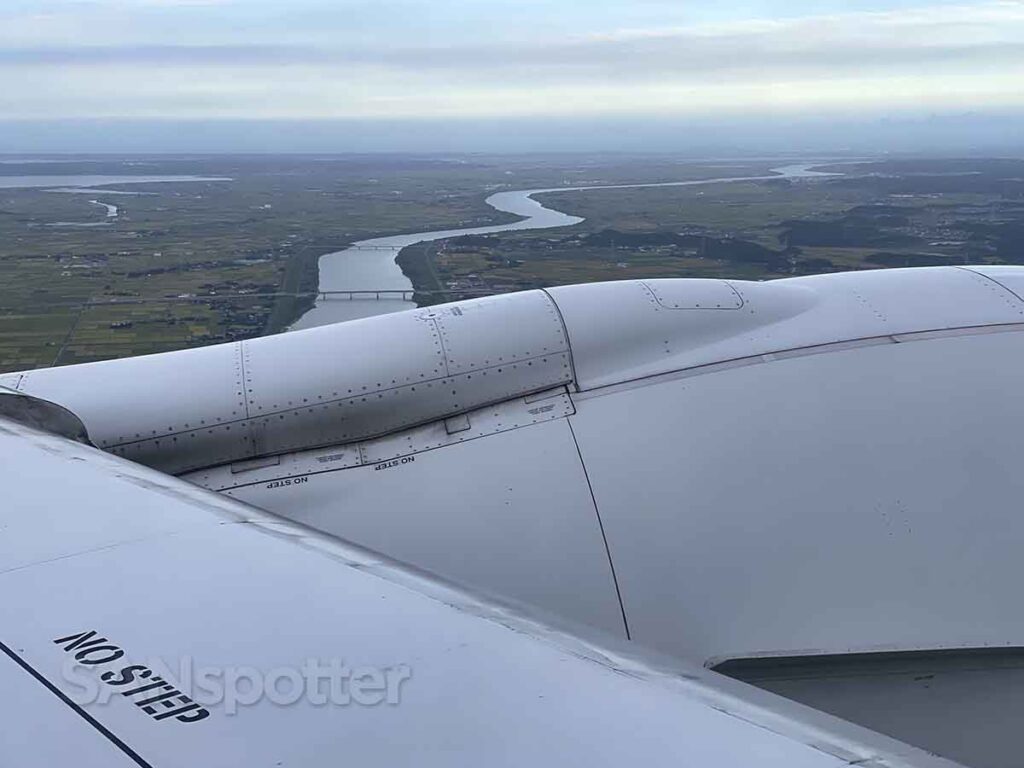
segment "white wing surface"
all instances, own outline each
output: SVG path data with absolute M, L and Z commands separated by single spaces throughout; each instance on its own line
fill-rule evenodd
M 711 673 L 593 639 L 462 592 L 354 547 L 62 437 L 0 419 L 0 478 L 5 488 L 0 528 L 0 685 L 4 700 L 0 731 L 0 764 L 20 766 L 173 766 L 620 765 L 829 767 L 847 765 L 950 765 L 918 750 Z

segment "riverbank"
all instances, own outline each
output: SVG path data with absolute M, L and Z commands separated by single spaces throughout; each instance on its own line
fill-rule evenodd
M 261 335 L 271 335 L 285 331 L 300 318 L 314 308 L 316 302 L 319 280 L 319 261 L 325 250 L 333 246 L 323 242 L 313 242 L 303 246 L 287 260 L 280 289 L 281 293 L 298 294 L 294 296 L 282 296 L 277 298 Z
M 814 178 L 836 175 L 812 170 L 810 163 L 777 167 L 770 176 L 730 177 L 655 183 L 600 185 L 512 191 L 493 194 L 486 201 L 500 210 L 513 211 L 526 218 L 498 232 L 485 233 L 463 232 L 462 237 L 407 246 L 400 253 L 396 263 L 417 292 L 414 299 L 419 306 L 457 300 L 461 288 L 470 296 L 486 291 L 501 293 L 559 284 L 644 277 L 707 277 L 728 262 L 729 276 L 757 279 L 786 276 L 777 269 L 787 254 L 728 236 L 722 240 L 709 241 L 707 254 L 698 254 L 700 238 L 678 236 L 675 230 L 686 225 L 670 226 L 671 232 L 625 232 L 563 231 L 590 218 L 603 223 L 611 217 L 600 209 L 583 214 L 573 205 L 566 214 L 567 201 L 552 197 L 564 193 L 604 191 L 622 194 L 740 182 Z M 552 230 L 541 237 L 516 237 L 520 230 Z M 612 205 L 629 204 L 628 200 L 613 201 Z M 695 258 L 686 259 L 687 246 Z M 487 238 L 472 235 L 489 234 Z
M 400 250 L 396 258 L 396 262 L 403 275 L 407 278 L 415 290 L 411 301 L 420 307 L 438 303 L 436 294 L 432 296 L 424 293 L 444 290 L 445 286 L 437 272 L 434 261 L 438 243 L 424 243 L 405 247 Z

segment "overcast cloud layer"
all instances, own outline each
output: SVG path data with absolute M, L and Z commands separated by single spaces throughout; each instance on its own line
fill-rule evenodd
M 1024 0 L 990 0 L 974 3 L 854 2 L 680 2 L 676 0 L 438 0 L 429 3 L 406 0 L 7 0 L 0 7 L 0 120 L 136 119 L 213 120 L 320 120 L 659 119 L 718 120 L 767 115 L 782 119 L 829 115 L 841 120 L 872 115 L 898 118 L 963 111 L 1012 111 L 1024 108 Z

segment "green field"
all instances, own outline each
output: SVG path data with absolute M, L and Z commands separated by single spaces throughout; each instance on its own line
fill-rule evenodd
M 483 204 L 478 181 L 453 164 L 336 162 L 223 158 L 203 160 L 161 160 L 139 172 L 230 176 L 234 181 L 122 185 L 109 188 L 133 194 L 73 194 L 30 189 L 0 189 L 0 371 L 160 351 L 275 332 L 290 324 L 309 304 L 312 298 L 222 299 L 223 294 L 316 292 L 317 257 L 359 239 L 398 231 L 494 223 L 501 217 Z M 73 164 L 59 170 L 46 166 L 46 172 L 125 173 L 122 165 Z M 107 225 L 105 210 L 90 198 L 119 206 L 120 216 Z M 39 169 L 5 164 L 4 173 L 15 175 Z M 62 226 L 68 222 L 100 226 Z
M 515 219 L 483 204 L 487 195 L 498 189 L 697 177 L 719 172 L 657 158 L 503 157 L 424 158 L 407 156 L 161 157 L 140 158 L 85 158 L 42 164 L 5 163 L 0 170 L 8 176 L 78 174 L 227 176 L 233 181 L 114 185 L 92 195 L 27 188 L 0 189 L 0 371 L 150 353 L 277 332 L 288 326 L 310 306 L 317 287 L 317 257 L 361 239 L 404 232 L 486 225 Z M 89 200 L 117 205 L 120 215 L 108 222 L 105 209 Z M 241 294 L 301 294 L 297 296 L 224 298 Z

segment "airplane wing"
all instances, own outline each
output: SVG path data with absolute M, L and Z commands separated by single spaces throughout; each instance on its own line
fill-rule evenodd
M 0 541 L 0 685 L 4 701 L 0 729 L 0 763 L 20 766 L 78 766 L 573 765 L 772 766 L 827 768 L 835 766 L 940 766 L 952 764 L 911 747 L 697 667 L 651 655 L 602 636 L 463 591 L 362 549 L 77 442 L 74 421 L 44 407 L 27 419 L 60 435 L 0 417 L 0 481 L 4 486 Z

